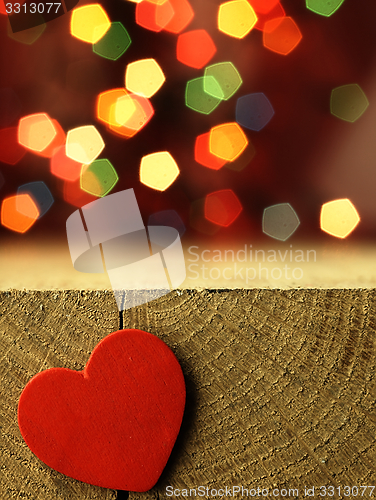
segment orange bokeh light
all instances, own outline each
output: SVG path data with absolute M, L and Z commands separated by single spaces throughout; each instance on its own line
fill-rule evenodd
M 28 194 L 18 194 L 9 197 L 3 200 L 1 208 L 1 221 L 2 225 L 15 232 L 24 233 L 33 225 L 38 218 L 40 213 L 32 197 Z
M 226 189 L 211 193 L 206 196 L 204 210 L 206 219 L 215 224 L 225 227 L 230 226 L 236 219 L 242 211 L 242 206 L 238 198 L 231 189 Z
M 226 164 L 226 160 L 222 159 L 217 156 L 213 155 L 210 151 L 209 143 L 210 139 L 210 133 L 207 133 L 200 135 L 196 138 L 195 147 L 195 160 L 202 165 L 213 170 L 218 170 Z
M 81 171 L 82 165 L 81 163 L 77 162 L 66 156 L 65 151 L 65 145 L 61 145 L 61 146 L 55 149 L 50 161 L 50 170 L 52 174 L 59 178 L 63 179 L 67 181 L 74 181 L 79 179 Z
M 190 4 L 187 0 L 169 0 L 174 12 L 172 19 L 165 25 L 164 30 L 175 34 L 179 33 L 189 25 L 192 20 L 194 16 L 194 12 Z
M 57 120 L 53 119 L 51 120 L 55 128 L 56 132 L 56 136 L 47 148 L 40 152 L 36 152 L 34 153 L 38 155 L 47 158 L 51 158 L 53 155 L 55 150 L 60 147 L 60 146 L 65 144 L 66 136 L 64 131 Z
M 294 20 L 290 17 L 283 17 L 270 20 L 265 24 L 263 32 L 263 43 L 265 47 L 272 51 L 282 55 L 287 55 L 297 46 L 302 38 L 302 35 Z
M 127 91 L 123 88 L 118 88 L 103 92 L 98 96 L 96 106 L 96 115 L 98 119 L 108 125 L 117 125 L 116 122 L 112 122 L 113 118 L 114 120 L 113 114 L 111 111 L 112 106 L 115 105 L 118 99 L 127 95 Z
M 213 41 L 207 31 L 200 29 L 202 30 L 193 30 L 179 35 L 177 43 L 177 59 L 182 63 L 188 66 L 198 69 L 203 68 L 212 58 L 216 52 L 216 47 Z
M 160 32 L 173 18 L 174 14 L 174 10 L 169 0 L 167 0 L 160 4 L 154 2 L 150 0 L 144 0 L 136 5 L 136 23 L 146 29 L 156 32 Z
M 209 146 L 210 152 L 214 155 L 226 161 L 232 162 L 238 158 L 244 150 L 248 144 L 248 140 L 241 127 L 235 122 L 230 122 L 213 127 L 210 131 Z

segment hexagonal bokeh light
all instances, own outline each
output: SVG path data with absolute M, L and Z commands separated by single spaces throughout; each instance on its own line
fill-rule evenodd
M 82 190 L 94 196 L 102 197 L 108 194 L 114 187 L 118 181 L 119 178 L 115 169 L 108 159 L 99 159 L 94 161 L 89 165 L 83 165 L 80 178 L 80 185 Z
M 244 38 L 252 29 L 255 25 L 257 21 L 257 16 L 250 2 L 246 0 L 231 0 L 220 5 L 218 13 L 218 29 L 222 32 L 232 37 L 240 39 Z
M 155 59 L 151 58 L 131 62 L 127 66 L 125 76 L 125 87 L 131 92 L 148 98 L 154 95 L 161 87 L 165 81 L 165 76 L 161 68 Z
M 84 164 L 89 164 L 95 160 L 100 154 L 104 148 L 105 145 L 101 136 L 96 128 L 90 124 L 86 126 L 78 127 L 69 131 L 67 135 L 66 146 L 66 155 L 75 161 Z
M 236 109 L 236 120 L 239 125 L 254 131 L 259 131 L 267 125 L 274 115 L 274 110 L 269 100 L 263 93 L 253 93 L 241 97 L 237 100 Z
M 140 182 L 153 189 L 160 191 L 165 191 L 176 179 L 180 172 L 178 167 L 174 159 L 169 152 L 165 151 L 161 152 L 158 152 L 147 155 L 142 158 L 140 168 Z
M 204 77 L 206 76 L 193 79 L 187 82 L 186 88 L 185 97 L 186 106 L 193 110 L 206 115 L 210 114 L 212 112 L 217 108 L 221 101 L 222 100 L 209 94 L 205 91 L 205 84 L 208 85 L 206 81 L 207 79 L 212 80 L 211 85 L 213 88 L 215 85 L 219 86 L 214 78 L 215 77 Z
M 174 14 L 174 10 L 170 0 L 166 0 L 162 2 L 157 2 L 150 0 L 144 0 L 136 5 L 136 23 L 144 28 L 155 32 L 159 32 L 167 26 L 170 21 L 172 21 Z
M 369 105 L 369 102 L 364 92 L 358 84 L 347 84 L 332 90 L 330 102 L 330 108 L 331 114 L 341 119 L 352 123 L 359 119 L 367 109 Z
M 204 90 L 209 94 L 219 99 L 228 100 L 235 94 L 242 84 L 241 76 L 232 62 L 221 62 L 209 66 L 205 68 Z M 213 78 L 217 85 L 212 85 Z
M 226 161 L 232 162 L 238 158 L 244 150 L 248 144 L 248 140 L 240 126 L 234 122 L 222 124 L 213 127 L 210 131 L 209 147 L 212 154 Z
M 197 137 L 195 143 L 195 161 L 204 166 L 213 170 L 218 170 L 222 168 L 227 162 L 227 161 L 214 155 L 210 152 L 210 132 L 202 134 Z
M 4 199 L 1 206 L 1 224 L 5 227 L 15 232 L 24 233 L 35 223 L 39 216 L 39 211 L 32 197 L 28 194 L 17 194 Z
M 41 152 L 49 146 L 57 135 L 57 131 L 50 117 L 45 113 L 36 113 L 38 114 L 29 115 L 20 119 L 18 129 L 18 140 L 21 145 L 30 150 L 36 152 Z
M 204 67 L 212 58 L 216 52 L 216 47 L 208 32 L 202 29 L 190 31 L 179 35 L 177 43 L 177 59 L 182 63 L 193 68 L 200 69 Z
M 103 7 L 99 4 L 89 4 L 77 8 L 72 11 L 70 27 L 71 35 L 78 39 L 87 43 L 94 44 L 98 42 L 107 32 L 111 28 L 111 23 Z
M 205 199 L 204 211 L 206 219 L 215 224 L 220 226 L 227 227 L 231 225 L 237 218 L 240 214 L 243 208 L 236 194 L 230 189 L 224 189 L 208 194 Z
M 266 23 L 263 32 L 263 43 L 266 48 L 281 55 L 287 55 L 298 45 L 302 38 L 302 35 L 295 21 L 290 17 L 281 17 L 283 18 L 272 19 Z
M 349 199 L 338 199 L 326 203 L 322 205 L 320 217 L 320 226 L 323 231 L 335 237 L 343 239 L 347 237 L 356 227 L 360 220 L 359 214 L 354 206 Z
M 262 222 L 262 229 L 265 234 L 273 238 L 281 241 L 285 241 L 292 236 L 300 224 L 299 219 L 295 211 L 289 203 L 282 203 L 268 207 L 264 210 Z
M 127 31 L 121 22 L 112 22 L 110 28 L 106 34 L 97 42 L 93 46 L 93 52 L 98 55 L 106 59 L 116 61 L 124 54 L 131 44 L 131 39 Z
M 328 17 L 335 13 L 344 2 L 344 0 L 306 0 L 306 7 L 317 14 Z

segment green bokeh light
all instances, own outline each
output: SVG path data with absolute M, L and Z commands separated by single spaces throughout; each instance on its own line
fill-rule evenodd
M 308 9 L 320 15 L 328 17 L 335 13 L 339 8 L 343 4 L 344 0 L 306 0 L 306 5 Z
M 114 60 L 114 61 L 120 58 L 126 51 L 129 47 L 131 43 L 131 39 L 127 31 L 121 22 L 113 22 L 110 28 L 107 32 L 97 43 L 93 44 L 93 52 L 102 57 L 107 59 Z
M 219 99 L 227 100 L 234 95 L 241 85 L 242 81 L 241 77 L 235 66 L 230 62 L 220 62 L 206 67 L 205 72 L 205 77 L 207 77 L 204 82 L 204 90 L 209 94 Z M 208 77 L 213 77 L 217 83 L 217 87 L 212 87 L 209 83 L 213 80 Z
M 102 197 L 108 194 L 113 188 L 119 179 L 118 175 L 110 161 L 107 159 L 99 159 L 94 161 L 89 165 L 84 165 L 81 172 L 80 185 L 82 190 L 90 194 L 98 197 Z
M 188 81 L 186 88 L 185 98 L 186 106 L 193 110 L 207 115 L 214 111 L 221 101 L 221 99 L 207 93 L 204 89 L 205 86 L 220 93 L 220 88 L 214 77 L 206 77 L 204 76 Z M 209 79 L 209 83 L 205 81 Z
M 343 120 L 353 123 L 360 118 L 369 106 L 369 102 L 365 94 L 358 84 L 349 84 L 333 89 L 331 94 L 330 107 L 331 114 Z

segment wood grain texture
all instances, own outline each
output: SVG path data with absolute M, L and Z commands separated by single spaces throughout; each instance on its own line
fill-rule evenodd
M 182 366 L 187 386 L 187 404 L 181 432 L 166 468 L 155 488 L 145 494 L 130 493 L 130 500 L 166 498 L 165 487 L 170 484 L 176 488 L 204 486 L 216 487 L 236 485 L 287 488 L 327 485 L 371 485 L 376 483 L 376 372 L 376 290 L 340 290 L 336 289 L 282 290 L 255 289 L 251 290 L 177 291 L 147 304 L 125 311 L 123 315 L 123 328 L 138 328 L 157 335 L 172 349 Z M 19 498 L 18 492 L 25 492 L 24 498 L 105 499 L 115 498 L 113 492 L 89 487 L 52 472 L 30 454 L 19 436 L 15 414 L 20 391 L 34 373 L 51 366 L 62 366 L 81 370 L 98 340 L 115 329 L 117 312 L 111 293 L 69 292 L 13 292 L 10 296 L 0 295 L 1 327 L 0 373 L 1 387 L 1 454 L 5 461 L 0 470 L 0 490 L 5 498 Z M 62 325 L 62 304 L 69 308 L 67 321 Z
M 157 334 L 171 346 L 182 365 L 187 387 L 187 407 L 182 429 L 169 463 L 157 486 L 147 494 L 130 493 L 130 500 L 166 498 L 166 485 L 178 488 L 196 488 L 200 485 L 218 488 L 225 486 L 296 488 L 315 486 L 375 485 L 376 479 L 376 379 L 375 372 L 376 350 L 376 290 L 312 290 L 186 291 L 164 297 L 152 303 L 124 312 L 124 326 L 144 329 Z
M 9 291 L 0 294 L 0 375 L 1 387 L 0 410 L 0 498 L 8 499 L 19 498 L 51 500 L 73 500 L 78 499 L 111 500 L 117 497 L 114 491 L 91 486 L 69 478 L 47 467 L 32 454 L 21 437 L 17 423 L 17 407 L 21 391 L 34 374 L 51 367 L 64 367 L 77 370 L 83 369 L 95 345 L 108 334 L 118 329 L 119 320 L 118 311 L 111 291 L 105 292 Z

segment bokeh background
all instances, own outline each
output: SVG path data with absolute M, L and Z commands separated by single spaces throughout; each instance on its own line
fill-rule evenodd
M 118 173 L 119 180 L 112 192 L 134 188 L 145 224 L 151 215 L 164 210 L 176 210 L 186 229 L 182 241 L 213 241 L 225 244 L 234 240 L 271 241 L 262 231 L 262 216 L 265 208 L 278 203 L 290 203 L 299 217 L 300 226 L 288 242 L 296 238 L 321 242 L 334 238 L 320 230 L 320 211 L 323 203 L 338 198 L 350 198 L 362 220 L 349 239 L 374 241 L 376 226 L 376 45 L 375 36 L 376 4 L 368 0 L 346 0 L 332 16 L 327 18 L 308 10 L 304 0 L 280 0 L 287 16 L 292 16 L 302 34 L 302 39 L 296 48 L 284 57 L 263 47 L 263 32 L 254 28 L 243 40 L 232 38 L 217 30 L 217 16 L 220 0 L 189 0 L 196 16 L 184 30 L 206 29 L 215 43 L 217 51 L 210 63 L 232 61 L 244 81 L 235 95 L 207 116 L 186 108 L 184 95 L 187 81 L 202 75 L 204 71 L 186 66 L 176 59 L 177 35 L 165 32 L 155 33 L 137 25 L 135 21 L 136 3 L 124 0 L 102 0 L 101 4 L 111 20 L 123 23 L 133 41 L 121 59 L 112 62 L 93 53 L 92 46 L 71 36 L 69 28 L 71 13 L 48 23 L 42 35 L 31 46 L 10 35 L 7 15 L 0 15 L 0 89 L 12 89 L 17 97 L 16 103 L 0 98 L 0 128 L 17 126 L 20 117 L 43 112 L 57 120 L 65 131 L 84 125 L 95 125 L 104 139 L 105 148 L 99 157 L 109 159 Z M 151 100 L 155 114 L 146 127 L 129 140 L 114 135 L 96 118 L 95 105 L 98 94 L 107 90 L 124 86 L 125 67 L 133 60 L 154 57 L 164 71 L 166 82 Z M 244 130 L 255 151 L 254 157 L 237 171 L 227 165 L 216 172 L 195 162 L 194 147 L 196 137 L 218 124 L 235 121 L 236 101 L 240 96 L 262 91 L 272 104 L 275 114 L 267 126 L 258 132 Z M 28 152 L 16 165 L 0 163 L 0 201 L 15 194 L 20 185 L 42 180 L 53 194 L 54 202 L 49 211 L 24 234 L 15 233 L 0 225 L 0 238 L 14 239 L 25 243 L 31 238 L 65 236 L 65 220 L 78 207 L 96 198 L 83 193 L 72 203 L 64 199 L 64 182 L 51 174 L 49 160 Z M 155 191 L 139 182 L 140 159 L 146 154 L 168 150 L 180 167 L 180 175 L 165 192 Z M 330 98 L 333 88 L 356 82 L 362 89 L 371 103 L 365 113 L 354 123 L 345 122 L 330 114 Z M 207 194 L 220 189 L 232 189 L 243 206 L 242 214 L 228 227 L 221 227 L 204 220 L 203 201 Z M 78 7 L 91 2 L 80 0 Z

